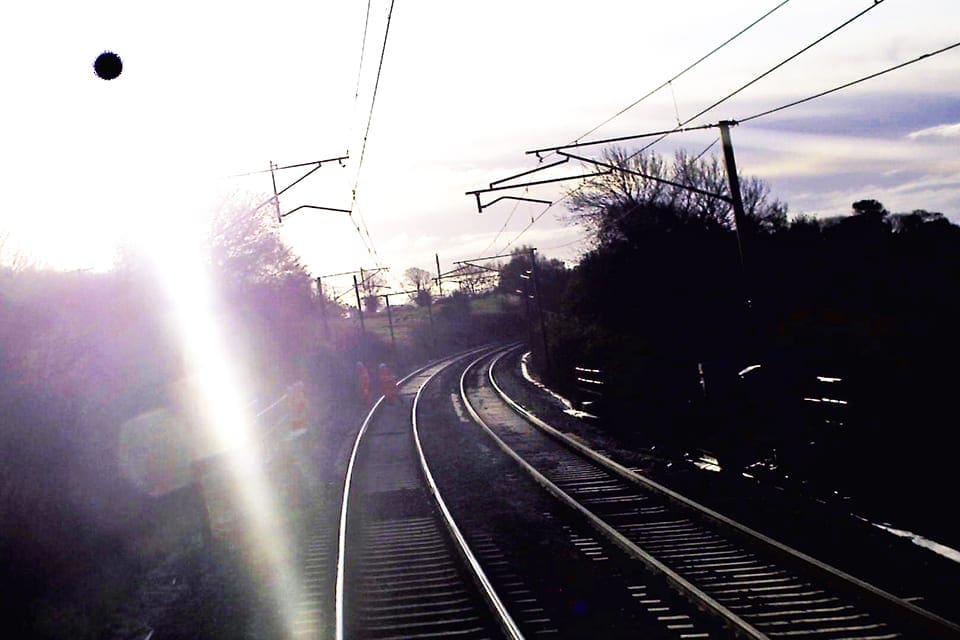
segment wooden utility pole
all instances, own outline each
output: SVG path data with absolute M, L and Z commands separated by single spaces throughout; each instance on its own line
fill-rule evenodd
M 316 279 L 320 301 L 321 315 L 325 338 L 329 341 L 330 337 L 330 331 L 328 322 L 326 300 L 322 283 L 322 277 L 317 277 Z
M 531 277 L 533 284 L 533 290 L 537 305 L 541 334 L 542 344 L 544 351 L 545 366 L 547 370 L 552 368 L 548 345 L 542 300 L 539 292 L 538 277 L 538 269 L 536 263 L 535 248 L 531 247 L 529 250 L 529 255 L 531 263 Z
M 438 277 L 437 275 L 438 292 L 439 290 L 438 296 L 442 297 L 443 293 L 442 292 L 442 274 L 440 268 L 439 257 L 438 253 L 435 253 L 437 271 Z
M 432 343 L 434 348 L 434 352 L 436 352 L 436 332 L 434 326 L 434 321 L 432 311 L 432 295 L 428 299 L 428 303 L 427 307 L 428 311 L 428 317 L 431 331 Z
M 276 166 L 271 159 L 269 163 L 274 196 L 273 195 L 273 200 L 278 223 L 282 223 L 282 218 L 279 201 L 279 194 L 277 190 L 275 172 Z
M 533 331 L 532 318 L 530 308 L 530 301 L 531 297 L 528 283 L 531 277 L 525 274 L 521 274 L 521 278 L 523 281 L 523 288 L 522 292 L 525 304 L 525 316 L 527 321 L 528 335 L 528 343 L 531 349 L 533 348 Z
M 359 287 L 356 275 L 353 275 L 352 277 L 358 309 L 360 324 L 362 333 L 365 333 L 365 327 L 363 310 Z
M 392 318 L 390 299 L 390 295 L 388 294 L 383 296 L 386 302 L 386 307 L 388 318 L 388 322 L 392 348 L 394 355 L 394 359 L 398 358 L 397 357 L 397 352 L 395 339 L 394 328 Z
M 734 214 L 735 228 L 742 274 L 745 282 L 746 298 L 746 304 L 748 309 L 752 307 L 750 288 L 748 284 L 748 275 L 744 249 L 744 236 L 748 233 L 745 213 L 735 158 L 729 131 L 729 126 L 736 125 L 736 121 L 722 121 L 718 123 L 721 135 L 722 145 L 730 194 L 730 199 Z

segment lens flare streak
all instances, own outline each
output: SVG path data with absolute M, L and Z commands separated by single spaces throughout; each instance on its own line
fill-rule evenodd
M 239 369 L 228 347 L 227 337 L 218 322 L 216 298 L 199 243 L 193 246 L 181 236 L 174 242 L 161 243 L 166 249 L 155 253 L 155 263 L 171 303 L 173 315 L 180 337 L 185 369 L 190 372 L 191 390 L 198 408 L 202 426 L 213 450 L 226 458 L 230 489 L 239 508 L 245 554 L 258 579 L 265 579 L 288 635 L 292 634 L 296 604 L 299 600 L 299 580 L 294 569 L 291 539 L 286 530 L 276 497 L 277 491 L 270 485 L 259 441 L 255 432 L 255 420 L 245 399 L 250 397 L 240 380 Z

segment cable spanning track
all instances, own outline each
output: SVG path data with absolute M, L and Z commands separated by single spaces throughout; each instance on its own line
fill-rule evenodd
M 361 49 L 358 67 L 357 79 L 355 93 L 354 107 L 356 107 L 359 96 L 359 90 L 362 72 L 366 41 L 367 37 L 371 4 L 371 0 L 368 0 L 366 10 L 364 26 L 361 45 Z
M 649 91 L 641 97 L 617 112 L 575 139 L 574 142 L 578 142 L 585 137 L 595 132 L 618 117 L 622 115 L 661 90 L 665 88 L 740 37 L 781 8 L 790 2 L 790 0 L 784 0 L 716 47 L 655 88 Z
M 713 103 L 679 124 L 678 130 L 711 111 L 782 67 L 851 24 L 882 4 L 886 0 L 873 0 L 873 3 L 796 52 Z M 629 156 L 628 159 L 636 156 L 655 145 L 671 134 L 665 133 Z
M 371 126 L 387 46 L 395 0 L 391 0 L 387 18 L 382 47 L 366 125 L 362 141 L 361 148 L 354 185 L 352 192 L 350 210 L 354 210 L 357 199 L 357 195 L 367 143 Z M 358 232 L 361 233 L 361 239 L 366 236 L 364 242 L 372 258 L 378 266 L 382 266 L 363 214 L 358 210 L 358 216 L 360 220 L 360 225 L 354 222 Z
M 882 4 L 885 0 L 874 0 L 871 4 L 791 55 L 700 111 L 694 115 L 679 123 L 677 127 L 662 133 L 654 140 L 627 156 L 627 160 L 631 159 L 649 149 L 673 133 L 679 132 L 687 125 L 721 105 L 827 39 L 851 24 Z M 515 236 L 501 251 L 505 251 L 522 236 L 553 207 L 579 191 L 584 185 L 580 185 L 549 205 Z M 580 144 L 601 144 L 608 141 L 599 140 L 589 143 L 577 143 Z
M 842 90 L 900 69 L 937 55 L 947 52 L 960 46 L 960 41 L 952 44 L 882 70 L 807 97 L 740 119 L 738 122 L 743 123 L 767 116 Z
M 711 57 L 749 31 L 768 17 L 790 2 L 790 0 L 784 0 L 772 8 L 736 33 L 661 84 L 576 138 L 573 142 L 578 142 L 585 137 L 595 132 L 618 117 L 622 115 L 675 81 Z M 556 204 L 570 196 L 566 193 L 561 199 L 547 206 L 541 213 L 536 216 L 509 242 L 498 253 L 504 252 L 520 238 Z M 497 241 L 516 211 L 518 202 L 512 210 L 503 226 L 493 241 L 488 247 L 495 245 Z
M 516 211 L 521 201 L 515 201 L 512 209 L 498 232 L 494 238 L 484 249 L 481 253 L 481 255 L 486 255 L 490 249 L 492 247 L 496 244 L 508 225 Z

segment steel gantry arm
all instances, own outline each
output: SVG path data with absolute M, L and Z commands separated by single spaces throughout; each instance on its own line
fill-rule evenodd
M 505 185 L 503 183 L 567 163 L 569 159 L 565 157 L 561 160 L 547 164 L 490 182 L 488 188 L 465 192 L 467 196 L 472 194 L 476 200 L 478 214 L 487 208 L 503 200 L 510 200 L 537 203 L 551 205 L 553 201 L 523 196 L 505 195 L 500 196 L 489 202 L 485 203 L 481 201 L 480 194 L 552 183 L 585 178 L 610 173 L 606 172 L 562 177 L 521 183 Z
M 640 177 L 657 182 L 666 184 L 703 195 L 710 197 L 719 199 L 728 203 L 732 203 L 733 199 L 729 196 L 711 192 L 677 182 L 618 166 L 607 162 L 577 155 L 558 149 L 555 152 L 569 159 L 573 159 L 598 166 L 608 168 L 612 171 L 621 172 Z
M 664 136 L 676 133 L 681 133 L 709 129 L 718 128 L 718 123 L 687 127 L 678 127 L 666 130 L 603 139 L 599 139 L 591 141 L 577 142 L 561 145 L 530 150 L 524 152 L 529 155 L 534 155 L 542 159 L 542 154 L 547 153 L 557 153 L 563 150 L 591 146 L 609 144 L 652 137 Z
M 528 198 L 516 196 L 503 196 L 485 205 L 480 201 L 480 194 L 505 190 L 580 179 L 605 175 L 611 173 L 611 170 L 605 171 L 547 179 L 516 184 L 500 186 L 496 186 L 484 189 L 475 190 L 466 192 L 466 195 L 471 195 L 475 196 L 479 213 L 482 213 L 483 209 L 503 199 L 509 199 L 538 202 L 546 204 L 552 204 L 551 201 Z M 556 163 L 517 175 L 525 175 L 560 163 Z
M 281 166 L 274 165 L 271 160 L 270 165 L 270 170 L 274 194 L 272 200 L 275 206 L 278 222 L 282 224 L 283 218 L 303 209 L 311 209 L 347 213 L 351 213 L 350 209 L 337 208 L 313 205 L 301 205 L 285 213 L 281 213 L 279 201 L 279 196 L 291 189 L 321 168 L 325 163 L 336 162 L 342 167 L 346 166 L 343 161 L 348 159 L 349 155 L 344 155 L 320 160 Z M 282 189 L 278 190 L 276 180 L 276 171 L 305 167 L 312 167 L 304 174 Z

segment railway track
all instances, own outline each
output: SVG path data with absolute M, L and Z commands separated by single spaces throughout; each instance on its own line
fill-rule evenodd
M 410 420 L 410 406 L 420 389 L 445 368 L 458 361 L 462 356 L 435 363 L 408 376 L 400 384 L 400 403 L 391 407 L 381 398 L 369 414 L 356 439 L 348 467 L 341 510 L 335 602 L 336 616 L 335 638 L 520 638 L 518 631 L 448 513 L 433 483 L 415 439 Z
M 950 622 L 775 541 L 690 500 L 595 452 L 543 422 L 506 395 L 496 382 L 494 369 L 508 349 L 479 357 L 464 369 L 460 382 L 460 398 L 472 418 L 535 480 L 581 515 L 623 551 L 669 581 L 674 588 L 721 620 L 733 635 L 754 638 L 808 638 L 876 640 L 899 638 L 959 638 L 960 628 Z
M 392 407 L 379 400 L 362 426 L 351 453 L 341 509 L 335 595 L 335 638 L 521 638 L 525 637 L 808 638 L 875 640 L 898 638 L 959 638 L 957 626 L 765 537 L 651 481 L 558 432 L 511 400 L 495 382 L 494 367 L 509 350 L 489 348 L 435 363 L 401 380 L 401 402 Z M 593 595 L 591 617 L 576 609 L 584 603 L 573 599 L 572 614 L 562 601 L 584 591 Z M 433 383 L 452 374 L 455 385 Z

